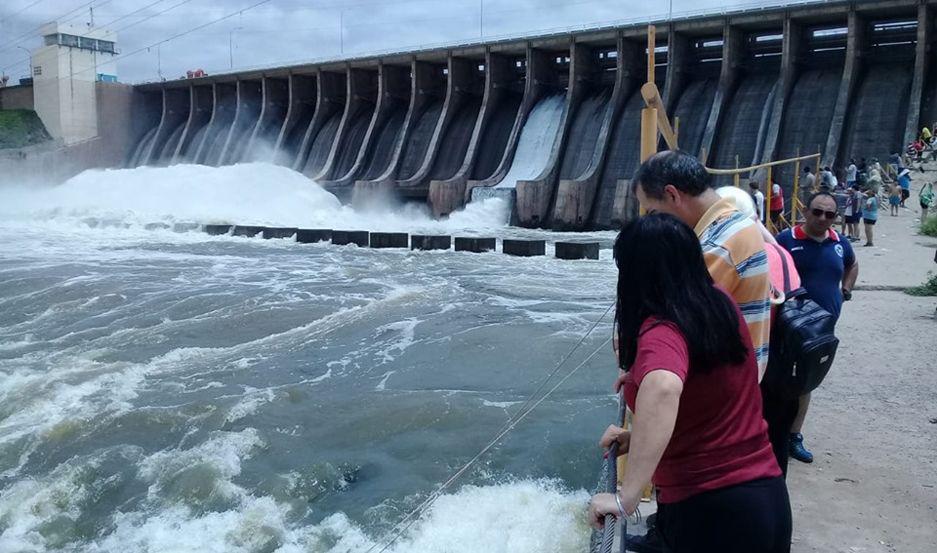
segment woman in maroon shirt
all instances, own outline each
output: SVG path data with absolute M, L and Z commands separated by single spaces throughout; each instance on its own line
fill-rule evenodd
M 705 265 L 698 240 L 690 228 L 669 215 L 650 215 L 631 222 L 620 232 L 614 251 L 619 271 L 616 319 L 625 398 L 634 415 L 632 431 L 610 426 L 600 442 L 604 448 L 617 439 L 621 452 L 630 454 L 619 493 L 594 495 L 590 505 L 590 519 L 598 528 L 607 514 L 626 516 L 634 512 L 647 481 L 652 480 L 658 489 L 657 528 L 668 551 L 675 553 L 692 552 L 785 553 L 790 551 L 791 515 L 788 493 L 769 443 L 758 383 L 758 371 L 746 323 L 732 299 L 714 284 Z

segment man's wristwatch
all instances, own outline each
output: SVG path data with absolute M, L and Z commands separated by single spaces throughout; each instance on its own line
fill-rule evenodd
M 850 301 L 852 298 L 852 291 L 846 288 L 842 288 L 842 293 L 844 301 Z

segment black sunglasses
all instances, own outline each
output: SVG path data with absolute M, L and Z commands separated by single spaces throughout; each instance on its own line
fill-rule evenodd
M 825 216 L 826 219 L 832 220 L 836 218 L 837 212 L 835 211 L 827 211 L 816 208 L 811 210 L 812 214 L 816 217 L 821 217 Z

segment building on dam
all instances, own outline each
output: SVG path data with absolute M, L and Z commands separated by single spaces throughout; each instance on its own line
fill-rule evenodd
M 347 201 L 387 192 L 408 201 L 426 202 L 441 217 L 477 198 L 502 195 L 512 199 L 516 224 L 567 230 L 614 228 L 637 210 L 627 184 L 639 161 L 640 87 L 647 75 L 646 21 L 638 24 L 590 29 L 166 81 L 121 88 L 120 99 L 107 107 L 118 140 L 102 136 L 94 160 L 129 166 L 195 163 L 219 166 L 260 159 L 292 167 Z M 836 0 L 658 21 L 654 72 L 669 114 L 679 118 L 679 146 L 714 167 L 727 168 L 820 151 L 824 165 L 841 165 L 850 158 L 885 158 L 915 137 L 921 126 L 937 120 L 937 57 L 933 54 L 937 0 Z M 790 194 L 794 169 L 781 167 L 774 176 Z

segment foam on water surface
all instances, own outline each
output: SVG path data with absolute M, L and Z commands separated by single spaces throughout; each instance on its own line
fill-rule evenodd
M 498 200 L 471 205 L 442 221 L 434 220 L 425 205 L 389 203 L 359 211 L 343 205 L 335 196 L 298 172 L 268 163 L 248 163 L 219 167 L 180 164 L 168 167 L 140 167 L 132 169 L 87 170 L 56 187 L 0 187 L 0 216 L 5 224 L 14 221 L 74 221 L 114 227 L 161 222 L 225 223 L 251 225 L 290 226 L 310 228 L 359 228 L 369 230 L 425 230 L 438 232 L 461 229 L 489 229 L 505 227 L 508 215 L 506 205 Z

